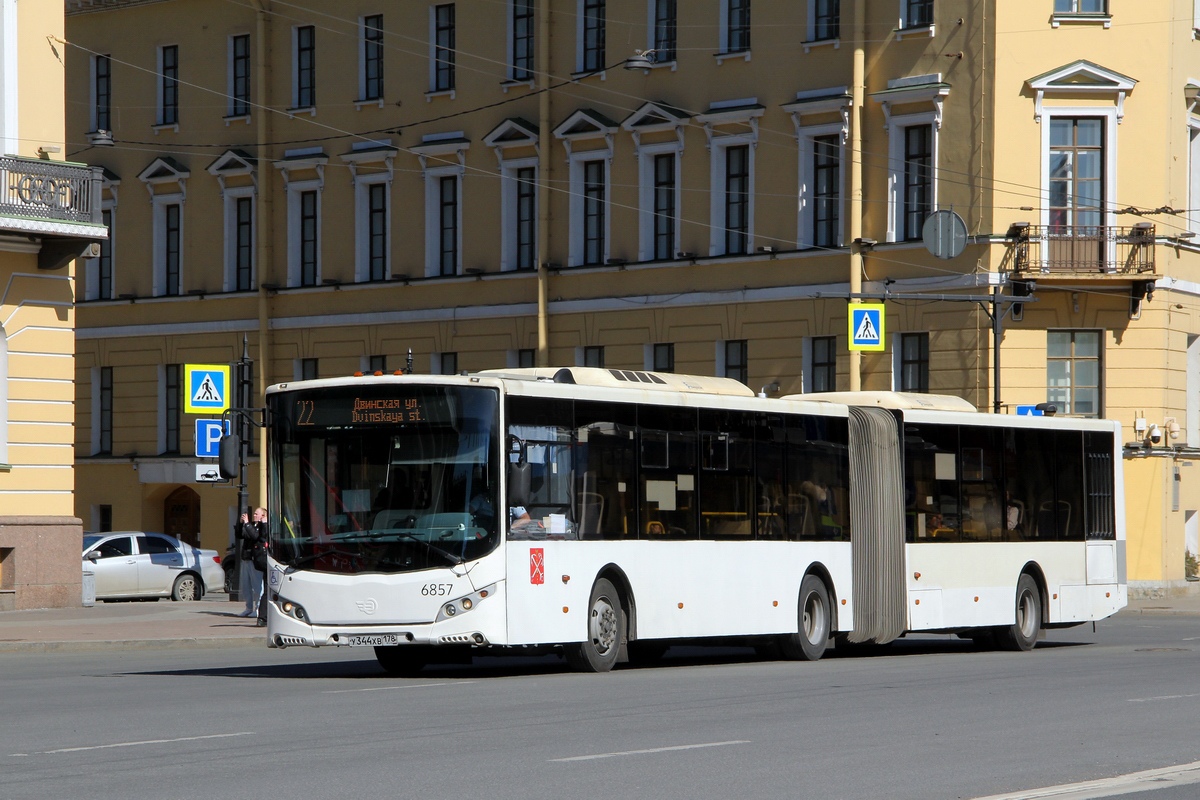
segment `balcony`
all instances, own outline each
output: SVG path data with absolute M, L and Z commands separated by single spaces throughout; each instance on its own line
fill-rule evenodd
M 1153 223 L 1143 222 L 1130 227 L 1106 226 L 1033 226 L 1026 223 L 1014 223 L 1005 236 L 1011 244 L 1011 272 L 1024 277 L 1056 277 L 1122 281 L 1138 277 L 1151 278 L 1155 277 L 1155 229 Z
M 28 235 L 41 240 L 39 268 L 55 269 L 78 257 L 91 254 L 92 245 L 107 238 L 107 231 L 104 227 L 100 199 L 102 168 L 85 165 L 8 156 L 0 157 L 0 232 Z

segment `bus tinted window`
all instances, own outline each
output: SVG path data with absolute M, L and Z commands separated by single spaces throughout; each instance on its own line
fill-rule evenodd
M 574 441 L 573 403 L 568 400 L 544 400 L 532 402 L 524 398 L 517 398 L 510 404 L 508 434 L 520 441 L 530 474 L 529 494 L 524 507 L 530 519 L 528 525 L 515 525 L 509 529 L 511 538 L 541 534 L 559 537 L 576 538 L 578 518 L 572 509 Z M 510 506 L 510 516 L 517 518 L 518 508 Z M 510 460 L 521 454 L 510 454 Z M 552 520 L 548 527 L 543 520 Z
M 755 502 L 754 481 L 754 415 L 749 412 L 702 410 L 700 414 L 700 450 L 701 464 L 699 497 L 701 521 L 701 539 L 754 539 L 753 515 Z
M 958 483 L 960 473 L 958 428 L 953 426 L 908 423 L 905 427 L 906 532 L 908 541 L 957 541 L 962 537 Z
M 582 538 L 626 539 L 638 537 L 637 506 L 632 491 L 637 486 L 635 441 L 636 413 L 634 406 L 606 403 L 580 401 L 575 403 L 575 419 L 577 446 L 575 465 L 581 500 L 586 503 L 586 518 L 582 527 Z
M 1087 495 L 1086 538 L 1090 540 L 1112 540 L 1116 537 L 1113 461 L 1114 442 L 1112 433 L 1090 432 L 1084 434 L 1084 444 L 1086 464 L 1086 487 Z
M 698 537 L 697 478 L 697 413 L 694 409 L 665 406 L 642 405 L 638 407 L 640 448 L 639 503 L 643 534 L 650 539 L 688 539 Z
M 962 427 L 960 434 L 961 458 L 961 484 L 962 538 L 967 541 L 1000 541 L 1007 539 L 1007 519 L 1003 513 L 1004 506 L 1002 435 L 999 429 L 987 427 Z

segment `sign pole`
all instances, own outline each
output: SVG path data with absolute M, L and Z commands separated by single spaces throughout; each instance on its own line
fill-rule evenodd
M 241 580 L 241 550 L 235 533 L 242 513 L 249 513 L 247 508 L 248 496 L 245 470 L 249 440 L 249 424 L 245 414 L 237 414 L 237 431 L 240 438 L 239 457 L 239 481 L 237 485 L 237 503 L 234 524 L 234 531 L 231 531 L 231 542 L 234 548 L 237 576 L 236 591 L 230 593 L 230 600 L 240 600 Z M 242 355 L 236 366 L 236 376 L 235 380 L 238 408 L 249 408 L 249 395 L 248 390 L 249 380 L 248 371 L 250 362 L 248 358 L 248 343 L 244 334 Z

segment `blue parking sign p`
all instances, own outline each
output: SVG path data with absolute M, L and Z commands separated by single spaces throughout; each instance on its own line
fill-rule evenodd
M 196 454 L 197 458 L 217 458 L 219 454 L 219 445 L 222 435 L 228 435 L 231 431 L 231 425 L 229 420 L 213 419 L 196 419 L 195 436 Z

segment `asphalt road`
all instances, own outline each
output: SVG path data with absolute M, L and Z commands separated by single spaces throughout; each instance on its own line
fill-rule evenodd
M 1114 776 L 1195 763 L 1200 725 L 1200 617 L 1120 616 L 1100 625 L 1053 633 L 1032 654 L 988 652 L 945 636 L 903 640 L 884 655 L 796 663 L 759 660 L 750 650 L 673 649 L 658 668 L 621 668 L 608 675 L 574 675 L 558 659 L 479 659 L 474 665 L 436 668 L 417 680 L 387 677 L 367 650 L 216 649 L 0 655 L 0 798 L 382 797 L 519 799 L 540 798 L 866 798 L 1107 797 L 1120 788 L 1143 800 L 1178 800 L 1200 796 L 1200 765 L 1124 784 Z M 1089 781 L 1102 785 L 1037 793 L 1029 790 Z

